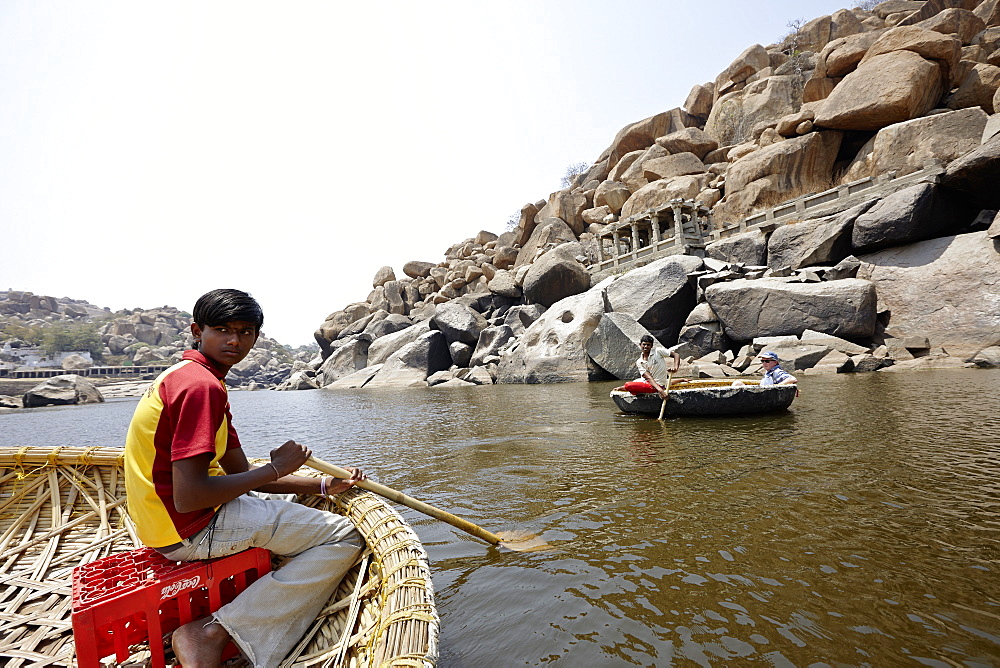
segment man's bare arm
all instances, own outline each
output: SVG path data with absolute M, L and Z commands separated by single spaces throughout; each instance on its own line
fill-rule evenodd
M 209 467 L 212 458 L 210 453 L 174 461 L 172 465 L 174 507 L 180 512 L 189 512 L 221 505 L 275 479 L 270 467 L 257 468 L 239 473 L 216 476 L 209 475 Z
M 251 468 L 241 448 L 230 449 L 218 462 L 227 475 L 223 476 L 210 476 L 207 471 L 212 456 L 206 455 L 178 461 L 173 464 L 174 486 L 174 503 L 179 512 L 184 512 L 221 505 L 251 490 L 271 493 L 320 494 L 322 478 L 293 475 L 311 454 L 311 450 L 291 440 L 270 452 L 271 458 L 269 463 Z M 344 467 L 354 475 L 348 480 L 327 478 L 326 493 L 332 495 L 342 493 L 367 477 L 360 469 Z
M 187 512 L 222 505 L 252 490 L 261 488 L 298 469 L 312 453 L 309 449 L 293 441 L 288 441 L 271 452 L 271 462 L 265 466 L 250 468 L 244 453 L 238 448 L 227 451 L 219 461 L 226 475 L 222 476 L 209 476 L 210 453 L 175 461 L 172 465 L 174 493 L 174 505 L 179 512 Z M 317 481 L 315 491 L 319 490 Z
M 663 399 L 666 395 L 666 390 L 658 383 L 648 371 L 643 371 L 642 378 L 646 380 Z

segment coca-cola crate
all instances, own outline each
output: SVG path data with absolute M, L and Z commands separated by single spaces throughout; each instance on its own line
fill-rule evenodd
M 178 562 L 168 560 L 150 547 L 112 555 L 74 569 L 72 588 L 72 621 L 78 666 L 82 668 L 98 668 L 102 658 L 114 653 L 117 662 L 123 662 L 130 654 L 129 646 L 148 640 L 153 668 L 165 668 L 162 636 L 191 621 L 207 616 L 231 601 L 256 580 L 270 571 L 271 559 L 269 550 L 254 548 L 229 556 L 204 561 Z M 237 650 L 231 642 L 224 657 L 233 656 Z

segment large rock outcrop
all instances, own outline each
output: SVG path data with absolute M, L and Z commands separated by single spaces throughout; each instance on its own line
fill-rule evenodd
M 758 337 L 789 335 L 799 335 L 808 329 L 849 339 L 866 339 L 874 336 L 876 323 L 876 286 L 868 280 L 847 279 L 817 283 L 795 283 L 779 278 L 765 278 L 754 280 L 738 280 L 711 285 L 705 291 L 706 300 L 718 317 L 727 335 L 735 341 L 750 341 Z
M 1000 180 L 1000 134 L 948 165 L 941 184 L 944 189 L 983 208 L 1000 209 L 1000 187 L 996 187 Z
M 950 73 L 957 66 L 960 44 L 957 39 L 936 32 L 913 27 L 888 30 L 866 53 L 855 70 L 847 75 L 832 91 L 816 114 L 815 124 L 825 128 L 875 131 L 892 124 L 919 117 L 931 110 L 949 88 Z
M 757 150 L 731 164 L 726 175 L 727 192 L 743 190 L 753 182 L 770 178 L 769 187 L 758 193 L 757 202 L 767 193 L 778 193 L 789 192 L 817 184 L 829 183 L 842 138 L 840 132 L 815 132 L 801 137 L 785 140 Z
M 539 304 L 532 304 L 530 305 L 517 305 L 512 307 L 503 314 L 502 324 L 510 327 L 515 335 L 519 336 L 546 311 L 545 307 Z
M 719 147 L 718 142 L 705 132 L 697 127 L 690 127 L 656 139 L 656 143 L 672 154 L 678 154 L 688 152 L 694 155 L 700 160 L 704 160 L 707 154 Z
M 798 77 L 790 75 L 775 75 L 754 82 L 741 90 L 732 92 L 719 98 L 713 105 L 711 113 L 705 126 L 705 132 L 721 146 L 735 144 L 749 139 L 756 124 L 797 112 L 802 104 L 803 83 Z
M 511 326 L 504 324 L 487 328 L 482 331 L 470 358 L 469 365 L 473 367 L 486 364 L 490 358 L 499 357 L 502 350 L 515 336 L 514 330 Z
M 498 370 L 497 383 L 545 383 L 594 380 L 606 378 L 606 373 L 592 361 L 586 351 L 586 345 L 605 312 L 605 290 L 612 279 L 606 279 L 583 294 L 568 297 L 554 304 L 539 318 L 526 329 L 519 342 L 510 348 L 501 359 Z
M 937 185 L 930 183 L 921 183 L 885 197 L 855 219 L 852 234 L 852 245 L 855 253 L 869 252 L 893 246 L 902 245 L 931 238 L 953 234 L 971 222 L 970 214 L 955 199 L 948 196 Z
M 982 348 L 1000 343 L 1000 250 L 996 241 L 989 238 L 985 231 L 935 239 L 861 256 L 862 265 L 858 275 L 872 282 L 876 287 L 881 310 L 889 313 L 888 327 L 897 337 L 914 336 L 926 337 L 932 347 L 944 347 L 951 355 L 968 356 Z
M 629 315 L 667 346 L 674 343 L 687 315 L 696 303 L 694 291 L 688 278 L 688 274 L 700 268 L 703 262 L 700 258 L 688 256 L 671 256 L 653 262 L 621 276 L 607 287 L 607 300 L 611 311 Z
M 558 244 L 575 241 L 577 238 L 573 231 L 563 220 L 556 218 L 548 218 L 537 224 L 529 239 L 518 252 L 516 261 L 513 266 L 518 267 L 534 262 L 537 256 L 541 254 L 549 244 Z
M 386 335 L 370 343 L 367 353 L 367 364 L 370 366 L 384 363 L 393 353 L 406 345 L 415 341 L 431 329 L 429 320 L 425 320 L 410 327 L 391 334 Z
M 350 339 L 337 347 L 333 352 L 323 363 L 315 377 L 316 385 L 320 387 L 331 384 L 338 379 L 353 373 L 368 366 L 368 351 L 371 344 L 363 334 Z
M 660 207 L 673 199 L 693 199 L 708 182 L 706 175 L 684 175 L 664 180 L 656 180 L 649 183 L 636 190 L 621 209 L 621 218 L 625 219 L 648 210 Z
M 587 351 L 592 360 L 608 373 L 621 380 L 631 380 L 638 376 L 636 361 L 639 355 L 639 341 L 645 335 L 650 334 L 633 317 L 624 313 L 611 312 L 603 315 L 598 326 L 587 343 Z
M 954 109 L 960 109 L 970 107 L 980 107 L 986 112 L 991 114 L 995 112 L 993 98 L 1000 85 L 1000 67 L 986 63 L 974 63 L 968 69 L 958 88 L 947 98 L 947 107 Z
M 987 115 L 979 107 L 931 115 L 891 125 L 880 130 L 874 138 L 860 150 L 845 178 L 849 181 L 892 171 L 901 176 L 918 171 L 934 161 L 950 162 L 977 148 L 987 121 Z
M 364 387 L 404 387 L 425 385 L 427 377 L 434 373 L 448 369 L 452 362 L 445 336 L 441 331 L 429 331 L 397 351 L 388 358 L 371 380 L 366 383 Z
M 535 217 L 536 223 L 551 218 L 563 220 L 571 229 L 575 235 L 579 235 L 584 229 L 584 222 L 581 214 L 587 206 L 587 199 L 583 193 L 563 190 L 551 194 L 546 205 L 541 208 Z
M 722 326 L 714 312 L 706 302 L 701 302 L 689 314 L 679 335 L 677 351 L 681 356 L 691 356 L 699 358 L 714 351 L 721 351 L 729 347 L 730 341 L 723 331 Z
M 747 265 L 765 265 L 767 261 L 767 235 L 758 228 L 747 232 L 738 234 L 712 242 L 706 248 L 706 256 L 726 262 L 737 263 L 743 263 Z
M 458 304 L 476 314 L 477 327 L 444 337 L 453 364 L 477 364 L 481 380 L 493 374 L 503 382 L 550 382 L 632 374 L 634 339 L 645 330 L 698 361 L 697 373 L 722 376 L 758 371 L 752 357 L 770 336 L 788 336 L 795 342 L 794 365 L 822 365 L 827 372 L 875 371 L 917 355 L 881 330 L 887 319 L 906 320 L 900 313 L 882 309 L 876 326 L 876 290 L 873 282 L 855 278 L 862 263 L 851 253 L 876 253 L 989 227 L 999 239 L 1000 115 L 988 116 L 1000 103 L 1000 0 L 886 0 L 869 11 L 856 7 L 810 20 L 776 46 L 750 46 L 711 82 L 692 88 L 683 108 L 671 109 L 623 127 L 606 150 L 556 192 L 524 207 L 501 236 L 484 232 L 449 247 L 444 263 L 408 263 L 403 280 L 381 270 L 368 301 L 330 316 L 316 335 L 327 359 L 351 336 L 371 340 L 367 363 L 390 365 L 391 354 L 427 333 L 421 322 L 435 322 L 434 308 Z M 645 244 L 647 212 L 680 198 L 712 207 L 715 226 L 726 226 L 726 236 L 707 245 L 704 258 L 677 256 L 653 261 L 604 284 L 598 300 L 586 265 L 596 261 L 599 236 L 609 224 L 635 223 Z M 835 348 L 794 337 L 805 330 L 853 340 Z M 929 170 L 921 182 L 885 183 L 935 164 L 948 165 L 943 177 Z M 468 378 L 453 368 L 433 378 L 432 385 Z M 746 233 L 736 235 L 728 224 L 749 215 Z M 355 374 L 346 383 L 367 383 L 371 375 Z M 129 339 L 115 339 L 108 346 L 128 347 Z M 783 209 L 756 216 L 779 203 Z
M 784 267 L 796 269 L 813 265 L 828 264 L 836 264 L 852 253 L 852 231 L 856 219 L 876 204 L 877 198 L 872 198 L 842 213 L 818 219 L 812 219 L 779 227 L 772 233 L 768 242 L 767 255 L 767 264 L 773 269 Z
M 466 305 L 455 302 L 440 304 L 430 320 L 431 327 L 442 332 L 449 345 L 456 341 L 468 344 L 475 345 L 479 338 L 480 332 L 488 326 L 486 319 L 478 312 Z
M 558 246 L 544 254 L 533 263 L 524 278 L 523 291 L 525 298 L 531 303 L 537 303 L 547 307 L 566 297 L 583 292 L 590 288 L 590 275 L 586 267 L 577 260 L 573 251 L 578 249 L 578 245 L 568 244 Z
M 618 214 L 627 200 L 631 197 L 632 193 L 628 186 L 620 182 L 611 180 L 607 180 L 599 184 L 595 190 L 594 199 L 594 207 L 608 206 L 610 212 L 614 214 Z
M 613 141 L 611 146 L 598 158 L 597 163 L 607 160 L 611 166 L 615 166 L 623 156 L 630 152 L 647 148 L 652 144 L 656 138 L 697 124 L 697 119 L 680 109 L 673 109 L 655 115 L 627 126 L 620 131 Z
M 52 405 L 70 405 L 105 402 L 104 397 L 92 382 L 76 374 L 66 374 L 49 378 L 31 389 L 23 395 L 23 407 L 28 408 Z

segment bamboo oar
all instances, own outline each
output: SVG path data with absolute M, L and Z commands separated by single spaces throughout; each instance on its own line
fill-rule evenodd
M 668 373 L 668 379 L 667 384 L 665 388 L 665 393 L 666 395 L 662 401 L 661 408 L 658 419 L 662 421 L 664 416 L 665 409 L 666 407 L 672 380 L 673 373 L 672 371 Z
M 357 486 L 396 502 L 429 516 L 445 522 L 467 533 L 494 545 L 500 546 L 519 552 L 543 550 L 551 547 L 535 534 L 523 534 L 516 532 L 503 532 L 495 534 L 459 517 L 413 498 L 393 489 L 370 480 L 362 480 Z M 350 471 L 326 462 L 315 457 L 311 457 L 305 461 L 307 465 L 323 473 L 342 479 L 349 479 L 352 475 Z

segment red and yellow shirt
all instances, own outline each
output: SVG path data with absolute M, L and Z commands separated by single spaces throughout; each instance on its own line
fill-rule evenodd
M 208 508 L 185 513 L 178 512 L 174 506 L 172 465 L 174 461 L 208 453 L 212 454 L 209 475 L 225 475 L 218 462 L 228 449 L 242 447 L 233 425 L 223 373 L 199 351 L 189 350 L 183 354 L 182 361 L 163 372 L 143 395 L 136 408 L 126 437 L 125 454 L 125 473 L 129 515 L 135 522 L 140 540 L 149 547 L 165 547 L 181 541 L 206 527 L 217 510 Z

